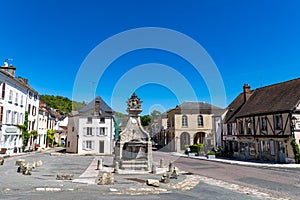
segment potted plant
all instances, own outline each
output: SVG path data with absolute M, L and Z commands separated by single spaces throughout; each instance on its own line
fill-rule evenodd
M 215 151 L 212 150 L 207 153 L 207 158 L 210 159 L 215 158 Z

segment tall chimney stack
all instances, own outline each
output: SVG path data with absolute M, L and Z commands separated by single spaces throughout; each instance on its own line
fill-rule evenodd
M 14 66 L 10 65 L 8 67 L 8 63 L 6 62 L 4 62 L 4 65 L 0 67 L 0 69 L 4 70 L 5 71 L 11 75 L 11 76 L 15 77 L 15 73 L 16 69 Z
M 100 114 L 100 97 L 96 97 L 95 100 L 94 114 L 95 116 L 99 116 Z
M 246 102 L 249 98 L 251 95 L 250 86 L 248 84 L 244 84 L 243 89 L 244 98 L 244 102 Z

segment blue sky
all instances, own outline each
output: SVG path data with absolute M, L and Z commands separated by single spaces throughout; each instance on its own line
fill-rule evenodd
M 102 42 L 115 35 L 131 29 L 147 27 L 156 27 L 170 29 L 186 35 L 200 44 L 207 52 L 215 64 L 223 81 L 226 94 L 226 102 L 214 102 L 217 106 L 224 107 L 230 103 L 241 91 L 244 83 L 250 84 L 251 88 L 255 88 L 288 80 L 298 78 L 300 73 L 300 3 L 296 1 L 261 1 L 257 0 L 241 1 L 226 0 L 204 1 L 199 0 L 189 1 L 154 0 L 150 1 L 139 0 L 135 1 L 69 0 L 46 0 L 42 1 L 34 0 L 0 0 L 1 15 L 0 50 L 0 63 L 7 58 L 13 58 L 12 64 L 17 67 L 17 76 L 27 77 L 31 86 L 41 94 L 59 95 L 73 98 L 73 87 L 80 68 L 90 53 Z M 82 101 L 90 101 L 94 95 L 99 95 L 117 111 L 125 112 L 126 106 L 126 100 L 134 90 L 143 101 L 143 114 L 147 114 L 152 109 L 167 110 L 185 101 L 195 100 L 185 88 L 177 85 L 183 85 L 184 79 L 189 83 L 198 101 L 211 102 L 211 95 L 205 80 L 193 67 L 188 61 L 173 53 L 156 49 L 140 49 L 120 56 L 108 66 L 98 82 L 87 79 L 81 96 L 73 100 Z M 170 83 L 164 86 L 156 80 L 141 84 L 132 88 L 135 79 L 128 79 L 130 71 L 148 63 L 162 64 L 174 70 L 174 76 L 157 69 L 153 66 L 153 70 L 159 76 L 165 77 Z M 174 78 L 177 73 L 185 79 Z M 144 73 L 141 77 L 149 78 Z M 178 91 L 171 88 L 172 84 Z M 183 41 L 178 41 L 179 46 Z

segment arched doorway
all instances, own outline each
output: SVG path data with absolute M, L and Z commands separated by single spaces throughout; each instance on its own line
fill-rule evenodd
M 180 148 L 181 150 L 185 150 L 186 148 L 186 146 L 190 144 L 190 137 L 189 133 L 185 132 L 183 132 L 180 136 Z
M 198 143 L 204 144 L 205 133 L 203 132 L 199 132 L 195 134 L 194 139 L 194 144 L 200 144 Z

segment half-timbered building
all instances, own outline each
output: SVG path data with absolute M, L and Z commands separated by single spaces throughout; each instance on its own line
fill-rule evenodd
M 285 162 L 291 162 L 294 158 L 293 150 L 291 144 L 291 140 L 295 138 L 299 146 L 300 132 L 300 78 L 293 80 L 251 90 L 249 85 L 245 84 L 243 88 L 243 92 L 237 96 L 231 104 L 227 108 L 224 120 L 222 133 L 223 147 L 227 155 L 247 160 L 254 159 L 266 161 Z

